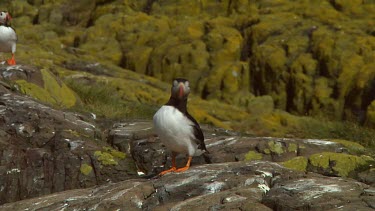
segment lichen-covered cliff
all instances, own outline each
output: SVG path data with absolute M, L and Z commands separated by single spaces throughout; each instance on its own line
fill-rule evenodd
M 88 77 L 98 83 L 105 81 L 110 86 L 123 91 L 121 98 L 130 101 L 157 105 L 163 102 L 163 97 L 156 98 L 152 91 L 139 84 L 126 84 L 127 88 L 123 89 L 124 83 L 108 80 L 107 76 L 119 76 L 111 71 L 123 68 L 167 82 L 177 76 L 187 77 L 192 83 L 195 95 L 205 99 L 230 104 L 252 115 L 257 113 L 252 107 L 260 101 L 254 96 L 270 96 L 267 101 L 261 100 L 266 108 L 275 108 L 299 115 L 308 115 L 331 120 L 349 120 L 372 127 L 375 123 L 374 116 L 374 105 L 375 52 L 374 21 L 375 7 L 373 1 L 288 1 L 186 1 L 100 1 L 88 0 L 79 2 L 68 0 L 53 1 L 23 0 L 1 1 L 0 6 L 9 10 L 13 17 L 13 26 L 17 29 L 19 40 L 17 56 L 20 63 L 30 64 L 42 67 L 65 79 L 70 77 L 80 81 L 76 75 L 99 74 L 95 79 Z M 238 120 L 234 117 L 225 118 L 212 115 L 199 118 L 212 124 L 212 116 L 221 121 Z M 97 69 L 98 63 L 114 67 L 106 70 Z M 138 86 L 136 91 L 130 87 L 134 86 Z M 121 111 L 112 115 L 122 115 Z M 74 86 L 77 90 L 83 87 Z

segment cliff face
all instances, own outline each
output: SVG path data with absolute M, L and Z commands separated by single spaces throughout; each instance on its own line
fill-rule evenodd
M 328 1 L 324 0 L 313 2 L 284 0 L 275 2 L 267 1 L 99 1 L 90 0 L 77 2 L 65 0 L 51 2 L 45 1 L 2 1 L 1 5 L 6 7 L 14 17 L 14 25 L 19 33 L 19 61 L 29 62 L 33 56 L 33 63 L 40 64 L 57 65 L 60 69 L 67 58 L 106 62 L 169 82 L 173 77 L 184 76 L 191 80 L 195 93 L 205 99 L 216 99 L 246 108 L 250 105 L 254 95 L 269 95 L 273 98 L 276 108 L 302 115 L 324 116 L 337 120 L 353 120 L 370 126 L 374 124 L 372 103 L 374 99 L 374 57 L 375 41 L 373 28 L 375 10 L 373 1 Z
M 14 94 L 5 83 L 0 86 L 0 170 L 0 204 L 77 188 L 83 188 L 112 181 L 120 181 L 136 175 L 136 169 L 132 160 L 128 155 L 114 149 L 103 140 L 105 133 L 95 124 L 93 119 L 80 114 L 58 110 L 40 103 L 29 97 Z

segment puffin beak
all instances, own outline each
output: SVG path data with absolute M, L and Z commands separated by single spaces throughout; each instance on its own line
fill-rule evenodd
M 183 98 L 184 94 L 184 84 L 180 83 L 179 86 L 179 97 L 182 98 Z
M 12 18 L 9 13 L 7 13 L 6 18 L 7 21 L 11 21 Z

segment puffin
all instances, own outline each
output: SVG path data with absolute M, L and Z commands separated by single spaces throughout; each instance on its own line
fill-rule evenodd
M 171 91 L 171 95 L 168 102 L 157 111 L 153 117 L 154 130 L 159 137 L 161 141 L 172 153 L 172 168 L 159 173 L 160 176 L 170 172 L 182 172 L 188 170 L 191 164 L 192 157 L 201 155 L 204 153 L 208 153 L 204 141 L 204 135 L 198 123 L 187 111 L 187 104 L 188 96 L 190 92 L 189 81 L 183 78 L 177 78 L 173 80 Z M 177 154 L 184 154 L 188 156 L 188 159 L 185 167 L 179 168 L 176 167 L 176 158 Z M 207 163 L 206 156 L 205 158 Z
M 1 13 L 0 11 L 0 52 L 11 52 L 12 54 L 12 58 L 7 60 L 8 65 L 16 65 L 15 56 L 16 48 L 17 36 L 15 31 L 10 25 L 11 17 L 9 13 L 7 12 L 2 11 Z

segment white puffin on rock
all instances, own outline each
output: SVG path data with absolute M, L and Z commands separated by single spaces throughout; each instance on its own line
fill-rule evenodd
M 10 25 L 11 17 L 9 13 L 7 12 L 0 12 L 0 52 L 4 52 L 6 53 L 11 52 L 12 54 L 12 58 L 7 60 L 8 65 L 14 65 L 16 64 L 15 57 L 16 48 L 17 36 L 15 31 Z
M 172 151 L 172 168 L 162 172 L 158 175 L 163 175 L 169 172 L 180 172 L 188 170 L 193 156 L 198 156 L 208 151 L 207 150 L 204 141 L 204 135 L 198 123 L 187 111 L 187 99 L 190 92 L 189 81 L 181 78 L 177 78 L 173 80 L 173 84 L 171 90 L 171 95 L 169 101 L 156 112 L 153 118 L 154 127 L 155 131 L 160 138 L 162 142 L 168 149 Z M 177 169 L 176 165 L 175 158 L 178 153 L 182 153 L 188 155 L 188 160 L 185 167 Z M 206 162 L 210 162 L 208 157 L 205 157 Z

